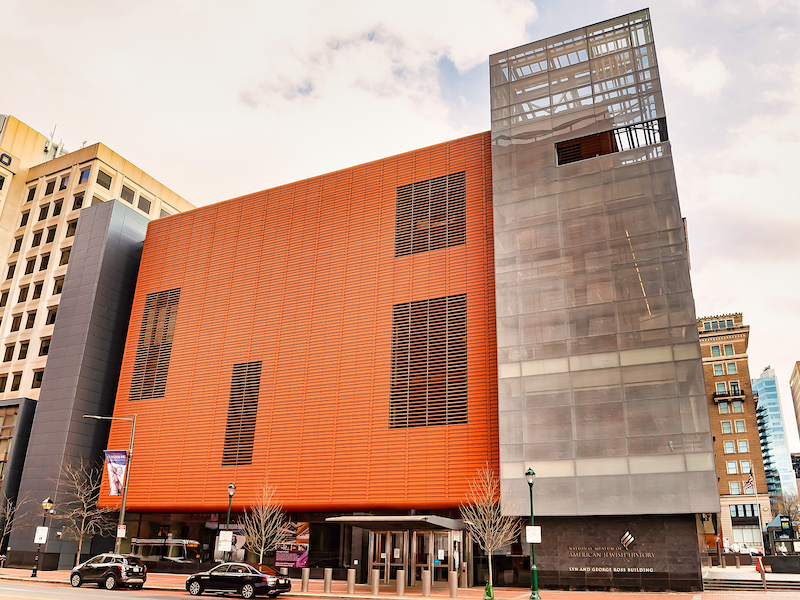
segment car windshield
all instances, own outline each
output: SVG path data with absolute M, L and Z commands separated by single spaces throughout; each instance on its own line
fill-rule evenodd
M 208 572 L 213 573 L 222 573 L 227 571 L 229 566 L 228 564 L 223 564 L 213 568 Z

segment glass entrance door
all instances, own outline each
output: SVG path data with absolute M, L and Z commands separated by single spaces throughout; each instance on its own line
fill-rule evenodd
M 414 573 L 413 578 L 413 585 L 421 585 L 422 577 L 422 571 L 430 569 L 432 560 L 431 553 L 432 540 L 430 532 L 416 531 L 414 535 L 413 569 Z
M 371 533 L 370 546 L 370 579 L 374 568 L 379 571 L 380 581 L 384 583 L 395 581 L 399 570 L 403 570 L 408 573 L 407 557 L 408 553 L 408 531 L 390 531 L 386 532 L 375 531 Z
M 386 545 L 386 532 L 371 532 L 369 576 L 372 577 L 372 571 L 377 569 L 379 572 L 379 577 L 381 581 L 385 581 L 387 574 Z
M 433 534 L 433 571 L 432 582 L 448 584 L 448 572 L 451 570 L 450 563 L 451 552 L 450 531 L 435 531 Z

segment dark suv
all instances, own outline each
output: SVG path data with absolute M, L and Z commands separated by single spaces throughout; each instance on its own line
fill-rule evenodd
M 85 583 L 95 583 L 110 590 L 120 587 L 129 587 L 133 589 L 141 589 L 146 581 L 146 567 L 139 557 L 131 555 L 123 555 L 107 553 L 92 558 L 74 568 L 69 576 L 72 587 L 78 587 Z

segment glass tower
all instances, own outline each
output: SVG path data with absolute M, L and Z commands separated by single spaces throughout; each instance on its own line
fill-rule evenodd
M 765 416 L 768 452 L 774 467 L 778 472 L 780 480 L 780 489 L 775 490 L 777 494 L 792 495 L 797 495 L 798 489 L 785 434 L 785 421 L 781 405 L 776 376 L 773 369 L 768 368 L 763 371 L 759 377 L 751 380 L 753 391 L 759 394 L 758 405 Z

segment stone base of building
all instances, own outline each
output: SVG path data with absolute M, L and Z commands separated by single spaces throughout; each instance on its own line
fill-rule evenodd
M 539 585 L 544 588 L 579 589 L 667 591 L 689 591 L 702 590 L 702 574 L 696 515 L 682 515 L 607 516 L 567 518 L 541 518 L 536 521 L 542 528 L 542 543 L 536 546 L 536 560 L 539 576 Z

